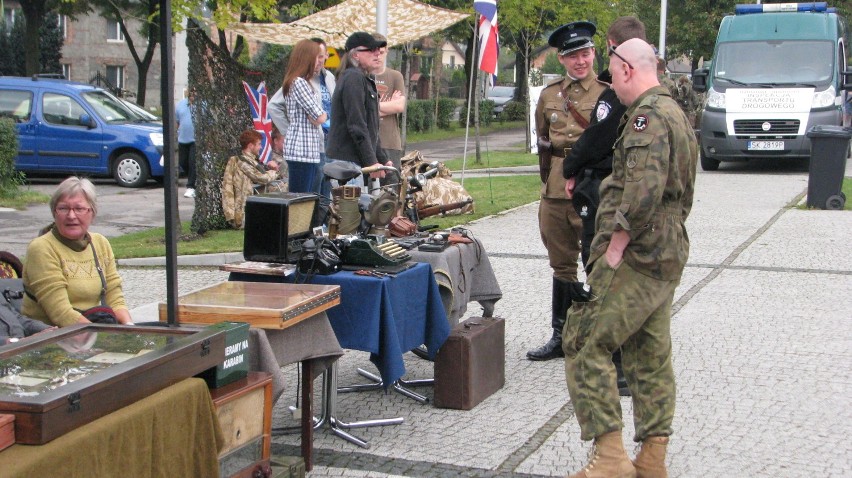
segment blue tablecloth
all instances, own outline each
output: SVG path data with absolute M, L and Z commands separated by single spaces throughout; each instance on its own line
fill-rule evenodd
M 390 385 L 405 375 L 403 354 L 425 343 L 431 358 L 449 335 L 450 327 L 431 267 L 428 263 L 419 263 L 393 277 L 379 278 L 368 276 L 360 276 L 348 271 L 324 276 L 314 275 L 308 283 L 336 285 L 341 286 L 341 304 L 328 310 L 327 315 L 341 347 L 369 352 L 385 384 Z M 231 272 L 229 281 L 293 282 L 294 276 L 287 277 Z

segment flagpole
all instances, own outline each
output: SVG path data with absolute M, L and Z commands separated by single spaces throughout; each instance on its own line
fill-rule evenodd
M 478 50 L 477 46 L 479 34 L 479 25 L 481 21 L 481 15 L 478 14 L 477 19 L 474 25 L 474 39 L 473 50 L 471 58 L 471 73 L 469 81 L 468 100 L 468 106 L 465 124 L 465 140 L 463 154 L 463 160 L 460 185 L 463 187 L 464 183 L 466 167 L 466 161 L 468 145 L 470 122 L 471 107 L 473 100 L 473 91 L 474 79 L 477 75 L 478 63 Z

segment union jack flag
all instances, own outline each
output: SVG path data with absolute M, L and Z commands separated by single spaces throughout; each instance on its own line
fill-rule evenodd
M 265 82 L 261 82 L 256 90 L 243 80 L 242 84 L 247 97 L 251 112 L 253 121 L 254 129 L 262 135 L 261 144 L 261 150 L 259 154 L 259 159 L 265 165 L 271 157 L 271 143 L 272 122 L 268 110 L 268 97 Z
M 499 42 L 497 12 L 497 0 L 474 0 L 474 10 L 480 14 L 479 25 L 479 69 L 491 74 L 489 79 L 492 86 L 497 77 L 497 62 L 499 51 Z

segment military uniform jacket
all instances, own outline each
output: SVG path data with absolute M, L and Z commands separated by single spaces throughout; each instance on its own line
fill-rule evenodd
M 612 160 L 613 148 L 618 132 L 618 125 L 627 108 L 619 101 L 615 92 L 608 86 L 612 76 L 606 70 L 598 76 L 598 80 L 605 88 L 598 98 L 593 110 L 589 126 L 577 141 L 565 159 L 563 166 L 563 175 L 566 179 L 577 176 L 585 169 L 593 169 L 599 172 L 601 177 L 608 175 L 612 169 Z
M 562 174 L 564 157 L 585 130 L 579 125 L 566 106 L 566 98 L 583 117 L 590 118 L 596 100 L 604 89 L 604 85 L 598 82 L 593 74 L 584 79 L 575 82 L 568 77 L 550 84 L 542 90 L 535 112 L 536 137 L 548 137 L 552 143 L 553 153 L 550 172 L 547 181 L 542 185 L 541 194 L 543 198 L 565 199 L 565 179 Z
M 608 246 L 613 230 L 627 230 L 630 236 L 630 241 L 624 253 L 624 261 L 641 273 L 660 280 L 679 280 L 688 257 L 689 242 L 684 223 L 691 209 L 693 201 L 697 154 L 697 141 L 685 115 L 665 87 L 653 87 L 644 93 L 629 107 L 620 124 L 613 162 L 613 172 L 601 185 L 601 201 L 596 219 L 596 234 L 592 244 L 590 263 L 602 257 Z

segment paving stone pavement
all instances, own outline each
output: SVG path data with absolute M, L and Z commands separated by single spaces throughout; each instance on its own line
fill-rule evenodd
M 852 476 L 852 407 L 848 407 L 852 384 L 852 313 L 852 256 L 848 253 L 852 234 L 852 213 L 792 209 L 801 199 L 807 186 L 807 173 L 797 169 L 772 172 L 743 169 L 698 174 L 695 205 L 687 225 L 691 241 L 690 259 L 676 293 L 672 326 L 674 363 L 678 388 L 677 409 L 668 460 L 670 477 L 755 477 Z M 496 315 L 506 318 L 506 386 L 471 411 L 445 410 L 423 405 L 395 393 L 367 392 L 340 395 L 337 414 L 342 421 L 404 416 L 402 425 L 351 430 L 371 444 L 369 449 L 359 448 L 322 430 L 315 435 L 315 465 L 310 477 L 543 477 L 562 476 L 584 465 L 590 447 L 579 440 L 579 430 L 567 395 L 562 361 L 532 362 L 525 359 L 525 351 L 541 344 L 549 334 L 550 277 L 546 256 L 537 234 L 536 203 L 469 224 L 474 235 L 483 241 L 505 296 L 496 305 Z M 129 302 L 136 307 L 166 295 L 162 268 L 122 267 Z M 357 367 L 374 371 L 366 353 L 348 350 L 339 365 L 339 384 L 362 382 Z M 178 275 L 181 292 L 224 279 L 224 274 L 210 268 L 181 268 Z M 295 404 L 296 366 L 285 367 L 291 384 L 275 407 L 274 427 L 296 424 L 286 406 Z M 409 379 L 432 377 L 431 364 L 408 353 L 406 364 Z M 277 454 L 298 454 L 298 435 L 276 436 L 272 451 Z M 625 421 L 624 440 L 629 452 L 634 450 L 631 402 L 622 400 Z M 472 303 L 468 315 L 476 315 L 479 309 Z M 431 398 L 429 387 L 417 390 Z
M 719 172 L 698 172 L 695 204 L 687 225 L 691 243 L 690 257 L 675 299 L 672 324 L 673 350 L 678 392 L 674 431 L 667 461 L 671 477 L 852 477 L 852 409 L 849 405 L 852 388 L 852 254 L 852 216 L 849 212 L 796 210 L 807 187 L 807 168 L 796 162 L 725 164 Z M 549 335 L 550 270 L 537 232 L 536 203 L 470 224 L 469 229 L 484 243 L 504 294 L 494 313 L 506 319 L 506 386 L 471 411 L 445 410 L 423 405 L 395 393 L 369 392 L 339 395 L 338 414 L 343 421 L 404 416 L 402 425 L 351 430 L 372 445 L 365 450 L 321 430 L 315 436 L 315 462 L 311 477 L 560 477 L 584 465 L 590 447 L 579 440 L 579 430 L 567 395 L 562 361 L 530 362 L 524 352 L 541 344 Z M 166 296 L 166 276 L 162 266 L 140 266 L 138 261 L 123 261 L 120 267 L 129 304 L 137 321 L 156 317 L 156 304 Z M 44 225 L 44 210 L 34 214 L 1 213 L 0 242 L 24 245 L 33 234 L 25 220 Z M 177 281 L 181 294 L 227 279 L 216 267 L 180 266 Z M 296 401 L 297 367 L 287 366 L 288 386 L 274 410 L 274 427 L 296 424 L 287 408 Z M 362 382 L 357 367 L 374 371 L 366 353 L 348 350 L 339 364 L 339 384 Z M 121 210 L 124 193 L 109 196 L 115 219 L 105 214 L 93 230 L 121 233 Z M 407 353 L 408 379 L 432 377 L 432 364 Z M 273 439 L 274 454 L 298 454 L 298 435 L 284 435 Z M 625 444 L 632 453 L 632 407 L 629 399 L 622 399 Z M 432 398 L 432 389 L 426 386 L 417 390 Z M 472 303 L 467 315 L 477 315 L 479 308 Z M 846 176 L 852 176 L 852 162 L 847 162 Z

